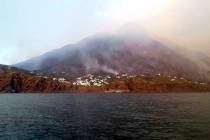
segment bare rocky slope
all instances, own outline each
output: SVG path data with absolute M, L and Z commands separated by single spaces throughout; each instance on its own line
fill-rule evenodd
M 0 92 L 7 93 L 11 93 L 28 92 L 26 93 L 35 92 L 55 92 L 66 91 L 64 90 L 68 88 L 68 85 L 57 81 L 52 80 L 52 79 L 45 76 L 41 76 L 31 73 L 27 71 L 4 65 L 0 65 Z

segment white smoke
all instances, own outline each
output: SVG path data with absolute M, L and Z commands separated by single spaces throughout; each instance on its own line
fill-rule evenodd
M 87 72 L 94 71 L 101 71 L 112 74 L 117 75 L 118 73 L 117 71 L 105 65 L 103 65 L 99 64 L 98 60 L 96 59 L 91 59 L 91 57 L 85 57 L 84 60 L 85 58 L 84 64 Z
M 102 65 L 104 66 L 100 66 L 101 70 L 106 71 L 104 72 L 110 73 L 116 75 L 120 74 L 115 70 L 106 66 L 107 65 Z

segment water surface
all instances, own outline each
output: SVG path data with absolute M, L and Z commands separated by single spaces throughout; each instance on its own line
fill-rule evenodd
M 210 140 L 210 94 L 204 94 L 199 94 L 0 94 L 0 140 L 66 140 L 75 139 L 88 140 L 101 139 L 107 140 L 122 139 L 163 140 Z

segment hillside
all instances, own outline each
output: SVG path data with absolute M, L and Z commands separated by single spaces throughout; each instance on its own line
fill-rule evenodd
M 58 92 L 63 91 L 67 88 L 67 84 L 62 83 L 58 81 L 54 81 L 50 78 L 45 76 L 41 76 L 30 72 L 12 67 L 3 65 L 0 65 L 0 92 L 6 93 L 8 92 L 9 93 L 30 92 Z
M 59 49 L 48 52 L 42 55 L 20 63 L 13 65 L 23 69 L 39 72 L 38 73 L 52 74 L 69 79 L 74 78 L 86 74 L 115 74 L 119 73 L 138 74 L 142 74 L 153 75 L 159 73 L 165 76 L 169 76 L 170 75 L 188 78 L 194 80 L 198 80 L 209 81 L 210 79 L 207 75 L 210 70 L 209 60 L 200 60 L 203 61 L 207 61 L 206 63 L 207 67 L 203 67 L 193 59 L 182 53 L 180 53 L 147 35 L 136 33 L 130 33 L 112 34 L 102 34 L 91 36 L 75 44 L 68 45 Z M 194 58 L 200 59 L 198 56 Z
M 95 92 L 99 93 L 108 92 L 126 92 L 149 93 L 154 92 L 152 93 L 175 92 L 206 92 L 210 91 L 210 87 L 209 83 L 204 83 L 200 81 L 192 81 L 188 79 L 181 77 L 169 76 L 165 76 L 160 74 L 152 75 L 154 76 L 148 75 L 131 75 L 127 74 L 109 75 L 95 75 L 89 74 L 78 77 L 71 80 L 68 80 L 62 77 L 58 78 L 50 76 L 42 75 L 8 66 L 0 65 L 0 92 L 5 93 L 62 93 Z

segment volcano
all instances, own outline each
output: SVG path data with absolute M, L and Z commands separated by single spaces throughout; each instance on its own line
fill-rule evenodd
M 193 79 L 206 79 L 206 75 L 210 70 L 206 71 L 192 59 L 176 51 L 169 46 L 166 45 L 160 41 L 144 33 L 134 32 L 122 32 L 124 33 L 103 34 L 99 34 L 88 37 L 82 40 L 75 44 L 67 45 L 58 49 L 48 52 L 40 56 L 32 58 L 23 62 L 13 65 L 16 67 L 27 70 L 50 74 L 54 74 L 59 75 L 65 77 L 71 76 L 88 74 L 88 73 L 95 74 L 101 74 L 105 73 L 116 74 L 120 73 L 137 74 L 143 74 L 152 75 L 157 74 L 179 76 L 187 77 Z

